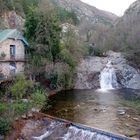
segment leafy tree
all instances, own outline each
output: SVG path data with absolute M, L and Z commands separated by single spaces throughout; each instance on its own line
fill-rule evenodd
M 65 12 L 66 10 L 62 9 L 52 8 L 48 7 L 47 9 L 43 10 L 41 5 L 39 3 L 39 8 L 41 7 L 41 9 L 31 9 L 30 13 L 28 13 L 25 25 L 25 34 L 28 39 L 30 42 L 31 46 L 28 52 L 30 60 L 28 69 L 29 73 L 35 75 L 31 77 L 33 77 L 41 75 L 45 75 L 46 79 L 50 80 L 50 88 L 68 88 L 72 87 L 73 79 L 74 74 L 76 66 L 80 60 L 83 56 L 85 50 L 81 47 L 80 43 L 81 44 L 77 31 L 73 30 L 74 29 L 69 28 L 67 32 L 62 35 L 61 28 L 61 23 L 63 23 L 63 21 L 68 21 L 75 18 L 75 13 L 73 12 Z M 45 2 L 43 5 L 47 4 L 48 5 L 49 4 Z
M 30 7 L 30 11 L 26 17 L 25 28 L 25 35 L 27 39 L 31 42 L 34 42 L 36 35 L 35 37 L 35 33 L 38 21 L 38 18 L 36 10 L 37 10 L 36 7 L 32 6 L 34 7 Z
M 57 17 L 53 11 L 52 12 L 50 11 L 51 13 L 46 14 L 42 13 L 39 14 L 39 19 L 38 24 L 36 30 L 36 42 L 39 44 L 45 45 L 48 48 L 44 50 L 44 55 L 48 54 L 46 53 L 51 53 L 52 57 L 52 61 L 55 62 L 57 58 L 57 55 L 60 51 L 60 38 L 61 28 L 59 27 L 59 23 Z
M 33 7 L 37 7 L 39 3 L 39 0 L 20 0 L 23 8 L 23 10 L 26 16 L 27 14 L 28 16 L 29 11 L 30 13 L 30 8 Z
M 40 73 L 46 72 L 45 71 L 45 69 L 47 61 L 51 61 L 54 63 L 56 62 L 58 55 L 60 51 L 60 37 L 61 29 L 55 12 L 54 11 L 50 11 L 47 13 L 45 13 L 41 11 L 37 12 L 36 10 L 38 9 L 31 9 L 30 13 L 27 16 L 26 22 L 25 25 L 26 31 L 25 29 L 25 34 L 28 39 L 29 40 L 30 40 L 31 47 L 28 52 L 30 60 L 29 62 L 30 66 L 31 67 L 27 69 L 30 71 L 30 69 L 32 74 L 33 72 L 33 75 L 37 75 Z

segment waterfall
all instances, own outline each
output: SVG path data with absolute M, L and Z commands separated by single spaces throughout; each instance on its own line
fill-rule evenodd
M 109 89 L 113 89 L 118 88 L 117 77 L 116 78 L 116 73 L 111 61 L 110 60 L 102 71 L 100 77 L 100 85 L 101 89 L 106 89 L 104 90 Z

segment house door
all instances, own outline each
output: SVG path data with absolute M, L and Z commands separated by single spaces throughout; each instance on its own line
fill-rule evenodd
M 10 64 L 10 75 L 12 76 L 16 74 L 16 63 L 12 62 Z
M 16 46 L 14 45 L 10 45 L 10 58 L 15 58 L 16 50 Z

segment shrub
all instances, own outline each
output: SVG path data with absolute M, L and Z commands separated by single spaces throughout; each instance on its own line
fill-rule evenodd
M 90 45 L 88 45 L 84 46 L 88 48 L 88 52 L 89 56 L 103 56 L 103 54 L 104 50 L 100 48 Z
M 4 111 L 5 113 L 7 109 L 7 104 L 1 103 L 0 104 L 0 116 L 3 115 Z
M 92 46 L 88 45 L 84 46 L 88 48 L 88 55 L 93 56 L 94 54 L 94 50 Z
M 95 47 L 94 49 L 93 47 L 94 53 L 94 55 L 97 56 L 103 56 L 103 52 L 101 48 L 99 48 Z
M 16 116 L 23 115 L 25 113 L 27 113 L 30 107 L 30 104 L 29 103 L 25 103 L 21 101 L 17 101 L 17 102 L 11 104 L 11 106 L 9 107 L 11 111 L 11 115 L 13 115 L 13 118 L 14 117 L 18 117 Z M 12 113 L 13 111 L 13 114 Z
M 0 117 L 0 135 L 6 135 L 9 130 L 10 130 L 11 124 L 10 120 L 4 117 L 5 118 Z
M 45 91 L 40 89 L 39 91 L 39 89 L 35 91 L 36 92 L 31 95 L 32 102 L 32 105 L 39 108 L 42 108 L 47 100 L 47 96 L 45 95 Z
M 21 99 L 25 96 L 26 96 L 27 89 L 31 88 L 32 86 L 32 82 L 30 80 L 26 80 L 25 76 L 20 76 L 22 75 L 18 76 L 17 76 L 13 84 L 10 88 L 10 90 L 13 96 L 17 99 Z

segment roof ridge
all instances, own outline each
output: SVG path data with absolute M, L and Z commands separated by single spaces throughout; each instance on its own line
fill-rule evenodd
M 5 33 L 4 32 L 9 30 L 9 33 L 6 34 L 6 37 L 5 35 L 1 41 L 0 39 L 0 42 L 4 41 L 7 37 L 16 31 L 18 29 L 5 29 L 3 30 L 1 31 L 3 32 L 0 32 L 1 33 Z
M 28 43 L 21 32 L 17 29 L 6 29 L 1 32 L 0 33 L 0 43 L 7 39 L 13 39 L 17 40 L 17 39 L 22 41 L 24 44 L 24 46 L 27 46 L 28 48 L 29 44 Z

